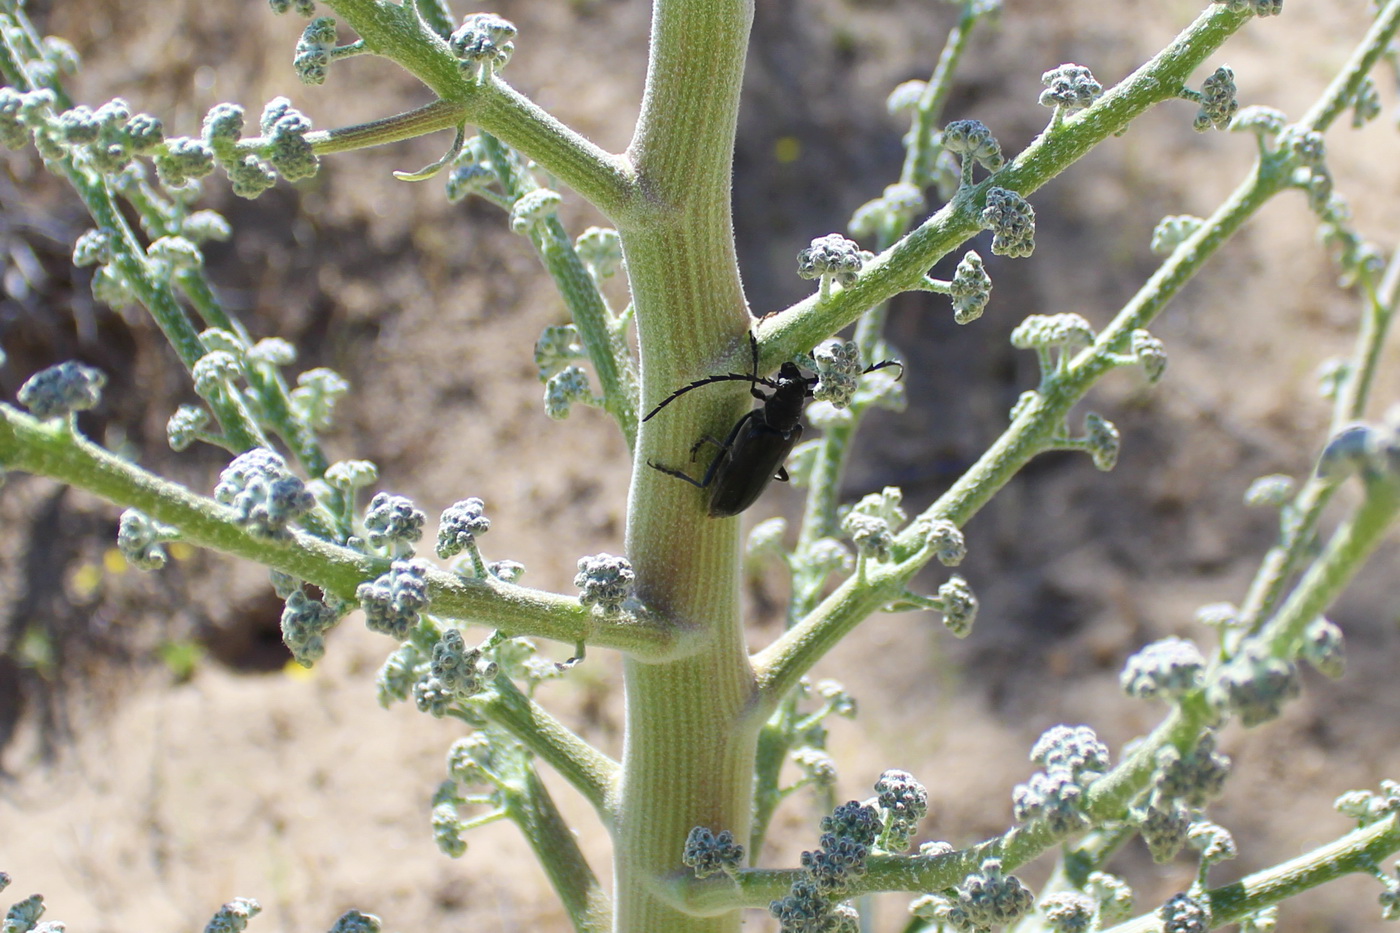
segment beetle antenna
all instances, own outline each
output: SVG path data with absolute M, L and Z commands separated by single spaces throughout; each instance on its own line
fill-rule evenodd
M 743 374 L 729 373 L 704 378 L 693 382 L 673 392 L 647 414 L 642 420 L 648 421 L 672 401 L 690 391 L 707 385 L 727 381 L 747 381 L 753 385 L 762 384 L 770 388 L 776 388 L 775 384 L 770 380 L 751 374 Z
M 900 361 L 892 360 L 886 360 L 881 362 L 873 364 L 862 371 L 862 375 L 870 373 L 877 370 L 888 368 L 892 366 L 899 368 L 899 373 L 895 379 L 901 380 L 904 372 L 904 366 Z

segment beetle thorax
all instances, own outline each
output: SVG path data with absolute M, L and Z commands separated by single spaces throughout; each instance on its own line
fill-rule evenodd
M 770 428 L 786 434 L 799 423 L 804 403 L 809 393 L 808 384 L 795 364 L 789 362 L 783 364 L 774 385 L 773 393 L 766 400 L 763 409 L 764 420 Z

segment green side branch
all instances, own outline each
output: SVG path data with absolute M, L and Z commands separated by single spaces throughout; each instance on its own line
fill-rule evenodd
M 386 3 L 379 0 L 328 0 L 327 5 L 360 35 L 369 51 L 395 61 L 432 89 L 441 100 L 413 113 L 413 130 L 399 139 L 469 123 L 480 127 L 526 155 L 617 222 L 646 208 L 627 160 L 606 152 L 568 127 L 496 77 L 480 87 L 467 79 L 444 39 L 419 18 L 413 6 Z M 326 147 L 352 148 L 391 141 L 395 118 L 370 124 L 373 130 L 343 131 L 318 143 Z
M 585 741 L 524 694 L 507 677 L 499 676 L 493 682 L 493 689 L 470 701 L 473 709 L 507 730 L 540 758 L 561 774 L 594 808 L 605 826 L 612 827 L 617 802 L 615 798 L 621 766 Z
M 959 195 L 896 245 L 876 256 L 852 285 L 824 299 L 817 294 L 776 314 L 765 317 L 758 329 L 764 370 L 775 369 L 779 362 L 806 351 L 821 340 L 854 322 L 862 313 L 904 291 L 917 289 L 929 267 L 982 229 L 981 213 L 987 189 L 995 185 L 1028 196 L 1104 140 L 1125 130 L 1131 122 L 1155 104 L 1175 99 L 1191 73 L 1251 17 L 1247 14 L 1229 11 L 1224 5 L 1214 4 L 1160 53 L 1089 106 L 1045 132 L 996 174 L 974 186 L 960 189 Z
M 245 558 L 311 583 L 340 598 L 354 601 L 357 585 L 388 571 L 389 561 L 348 549 L 298 531 L 288 543 L 256 537 L 234 522 L 227 508 L 148 472 L 108 452 L 59 425 L 43 423 L 8 406 L 0 404 L 0 462 L 5 468 L 46 476 L 122 506 L 136 508 L 160 522 L 175 527 L 187 542 Z M 433 614 L 498 629 L 507 634 L 547 638 L 573 647 L 579 643 L 625 651 L 644 658 L 662 658 L 684 649 L 686 638 L 678 628 L 636 613 L 604 616 L 580 604 L 578 599 L 509 584 L 496 579 L 468 580 L 436 569 L 428 574 Z

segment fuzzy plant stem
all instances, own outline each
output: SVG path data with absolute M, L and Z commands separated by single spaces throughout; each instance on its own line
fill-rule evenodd
M 657 896 L 659 874 L 679 866 L 684 839 L 695 825 L 731 830 L 740 843 L 748 841 L 754 752 L 759 722 L 746 715 L 754 692 L 740 615 L 738 521 L 707 517 L 707 493 L 647 467 L 647 461 L 682 464 L 697 436 L 723 436 L 743 411 L 744 388 L 729 383 L 697 392 L 640 427 L 629 503 L 627 549 L 636 573 L 638 595 L 651 610 L 697 631 L 695 651 L 683 659 L 657 664 L 630 658 L 626 661 L 627 740 L 622 759 L 624 805 L 614 836 L 616 930 L 678 933 L 732 933 L 740 927 L 739 911 L 706 918 L 689 916 Z M 645 412 L 678 387 L 747 355 L 750 318 L 738 276 L 730 209 L 730 174 L 743 66 L 753 14 L 753 0 L 654 0 L 649 68 L 641 114 L 629 151 L 642 188 L 657 206 L 640 224 L 630 218 L 617 219 L 635 306 L 641 356 L 641 395 Z

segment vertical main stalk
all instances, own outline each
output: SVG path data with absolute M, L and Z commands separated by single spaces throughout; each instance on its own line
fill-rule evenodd
M 747 720 L 755 686 L 740 618 L 738 521 L 707 517 L 707 493 L 645 466 L 648 460 L 682 465 L 697 437 L 724 434 L 743 412 L 741 386 L 721 384 L 690 395 L 640 427 L 628 513 L 627 552 L 637 575 L 637 594 L 650 608 L 694 632 L 696 651 L 665 664 L 626 663 L 627 730 L 614 861 L 616 930 L 635 933 L 735 933 L 741 912 L 706 918 L 687 917 L 654 895 L 653 878 L 679 868 L 686 834 L 697 825 L 729 830 L 746 843 L 751 821 L 752 773 L 757 730 Z M 619 222 L 639 333 L 643 406 L 648 411 L 675 388 L 730 364 L 740 350 L 746 358 L 750 316 L 742 291 L 734 248 L 730 204 L 730 178 L 741 81 L 753 11 L 752 0 L 655 0 L 647 85 L 639 122 L 629 152 L 649 205 Z

